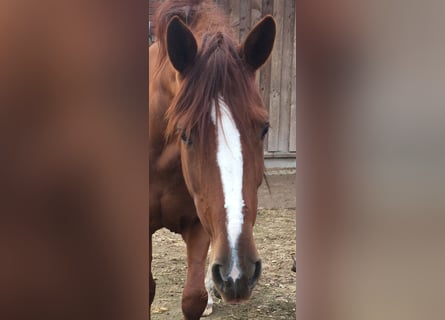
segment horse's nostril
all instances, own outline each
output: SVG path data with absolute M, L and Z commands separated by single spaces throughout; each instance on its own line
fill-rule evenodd
M 262 265 L 261 260 L 258 260 L 255 264 L 255 269 L 251 282 L 251 288 L 253 288 L 256 284 L 257 283 L 259 278 L 261 274 Z
M 212 275 L 214 282 L 222 287 L 223 285 L 223 278 L 221 272 L 221 265 L 217 264 L 213 264 L 212 269 Z

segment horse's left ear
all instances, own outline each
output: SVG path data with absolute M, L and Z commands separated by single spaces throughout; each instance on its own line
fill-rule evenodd
M 272 16 L 268 15 L 258 22 L 255 26 L 249 33 L 247 37 L 241 46 L 240 53 L 244 59 L 247 65 L 255 71 L 264 64 L 267 60 L 272 50 L 275 38 L 276 30 L 276 25 L 274 20 Z

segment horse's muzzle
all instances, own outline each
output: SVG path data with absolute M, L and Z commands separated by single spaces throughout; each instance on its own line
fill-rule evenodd
M 224 267 L 220 264 L 214 263 L 212 267 L 212 275 L 215 287 L 220 294 L 224 302 L 232 304 L 238 304 L 247 301 L 250 297 L 253 289 L 257 283 L 260 276 L 262 267 L 260 259 L 257 262 L 243 269 L 239 278 L 234 279 L 229 275 L 227 275 Z

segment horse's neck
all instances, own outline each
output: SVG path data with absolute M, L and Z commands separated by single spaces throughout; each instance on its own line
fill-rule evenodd
M 160 65 L 160 52 L 158 43 L 154 43 L 149 50 L 149 125 L 160 125 L 159 120 L 164 118 L 164 115 L 172 101 L 176 93 L 175 74 L 174 70 L 169 61 L 166 62 Z
M 173 99 L 177 91 L 176 74 L 171 64 L 168 61 L 159 71 L 150 73 L 149 108 L 149 128 L 150 160 L 156 161 L 158 170 L 169 169 L 175 163 L 179 156 L 179 147 L 173 142 L 168 143 L 165 139 L 165 133 L 167 125 L 165 114 Z M 150 65 L 157 63 L 156 59 L 151 59 Z

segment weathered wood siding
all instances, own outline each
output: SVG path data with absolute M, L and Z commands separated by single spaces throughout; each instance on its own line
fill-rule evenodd
M 296 117 L 296 94 L 295 19 L 295 0 L 214 0 L 217 4 L 221 6 L 230 17 L 232 25 L 240 41 L 244 40 L 250 30 L 262 17 L 268 14 L 273 14 L 277 24 L 277 35 L 272 56 L 262 69 L 257 80 L 264 101 L 269 111 L 271 126 L 265 147 L 265 157 L 282 158 L 295 157 L 296 145 Z M 155 3 L 161 0 L 150 0 L 150 3 Z M 154 8 L 153 4 L 150 8 Z
M 265 15 L 272 14 L 277 22 L 277 36 L 272 57 L 262 69 L 258 78 L 260 89 L 265 103 L 269 110 L 271 126 L 265 148 L 266 157 L 294 157 L 296 149 L 296 133 L 295 124 L 296 94 L 295 32 L 295 0 L 215 0 L 230 15 L 232 24 L 241 42 L 255 24 Z

